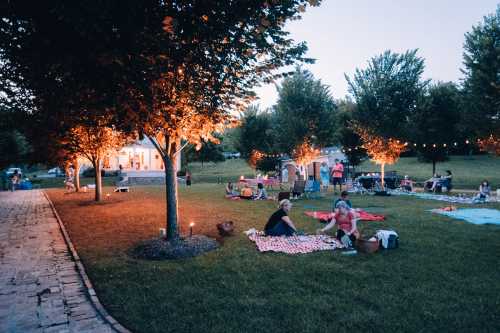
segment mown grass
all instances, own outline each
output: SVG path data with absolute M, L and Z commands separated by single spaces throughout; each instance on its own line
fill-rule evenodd
M 480 183 L 485 179 L 489 181 L 493 188 L 500 188 L 500 158 L 490 155 L 475 155 L 471 156 L 451 156 L 449 161 L 436 163 L 436 173 L 444 175 L 446 170 L 451 170 L 453 174 L 453 183 L 455 188 L 472 189 L 477 189 Z M 420 181 L 428 180 L 432 175 L 432 163 L 424 163 L 420 162 L 414 157 L 401 158 L 395 165 L 386 166 L 386 170 L 396 170 L 399 175 L 408 175 L 413 179 Z M 380 167 L 369 161 L 366 161 L 356 169 L 365 172 L 380 172 Z
M 251 227 L 262 229 L 269 215 L 276 209 L 275 202 L 231 201 L 223 198 L 223 185 L 195 183 L 192 188 L 180 188 L 181 233 L 187 233 L 188 222 L 196 222 L 195 231 L 215 236 L 215 222 L 232 219 L 236 224 L 235 236 L 226 239 L 220 249 L 196 258 L 174 261 L 147 261 L 134 259 L 126 254 L 137 242 L 155 236 L 164 222 L 164 192 L 162 187 L 133 188 L 133 192 L 113 194 L 102 204 L 92 204 L 90 193 L 65 195 L 59 190 L 48 191 L 72 238 L 102 301 L 115 318 L 135 332 L 355 332 L 363 331 L 412 332 L 462 331 L 481 332 L 500 331 L 500 226 L 478 226 L 430 213 L 429 209 L 440 207 L 444 203 L 405 197 L 355 196 L 351 198 L 355 206 L 388 216 L 385 222 L 362 222 L 361 230 L 366 236 L 380 228 L 393 228 L 400 234 L 400 249 L 370 255 L 344 256 L 336 251 L 293 256 L 273 253 L 259 253 L 242 232 Z M 332 196 L 321 199 L 296 201 L 290 216 L 302 230 L 313 232 L 320 224 L 302 214 L 305 209 L 329 209 Z M 500 209 L 500 204 L 488 204 L 490 208 Z

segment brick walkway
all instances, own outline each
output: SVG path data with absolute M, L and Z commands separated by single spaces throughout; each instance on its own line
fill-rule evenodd
M 0 192 L 0 333 L 23 332 L 113 332 L 110 325 L 104 322 L 94 308 L 86 295 L 84 285 L 69 252 L 56 219 L 47 200 L 40 190 L 31 191 Z

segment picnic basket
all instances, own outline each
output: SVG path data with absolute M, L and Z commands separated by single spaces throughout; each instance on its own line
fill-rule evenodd
M 379 243 L 378 240 L 370 241 L 371 240 L 361 239 L 357 239 L 355 245 L 356 249 L 360 252 L 365 253 L 373 253 L 377 251 L 379 247 Z

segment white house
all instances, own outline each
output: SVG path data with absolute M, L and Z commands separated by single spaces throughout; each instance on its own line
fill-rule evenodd
M 102 163 L 102 168 L 107 171 L 116 171 L 120 169 L 120 165 L 122 166 L 122 170 L 128 174 L 143 176 L 153 175 L 155 176 L 162 175 L 164 171 L 164 164 L 159 153 L 147 137 L 142 140 L 139 140 L 132 144 L 125 146 L 119 150 L 110 152 L 108 156 L 104 157 Z M 181 167 L 181 153 L 178 153 L 176 161 L 178 171 Z M 90 167 L 88 161 L 83 161 L 82 166 L 84 165 Z

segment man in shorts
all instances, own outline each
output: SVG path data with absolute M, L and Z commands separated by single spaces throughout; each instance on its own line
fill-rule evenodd
M 332 174 L 333 184 L 334 193 L 336 193 L 336 186 L 338 183 L 340 191 L 342 191 L 342 180 L 344 169 L 343 164 L 337 159 L 335 159 L 335 164 L 332 170 Z

